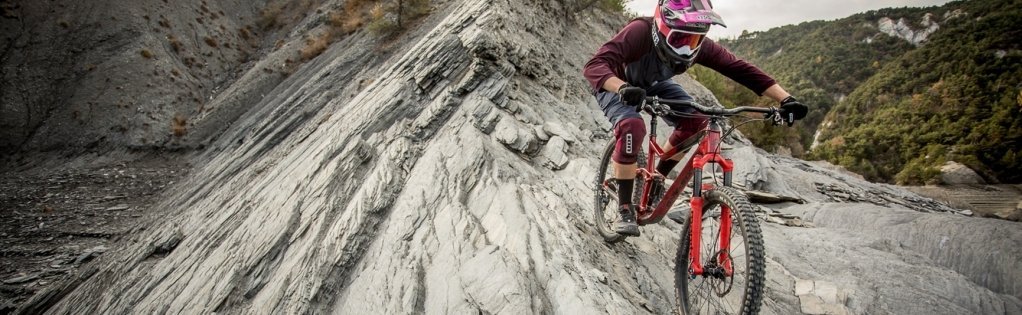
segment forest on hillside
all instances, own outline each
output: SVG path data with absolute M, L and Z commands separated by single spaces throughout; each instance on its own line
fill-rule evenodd
M 737 55 L 759 66 L 772 75 L 794 95 L 812 107 L 813 111 L 798 128 L 774 128 L 760 124 L 747 125 L 742 130 L 759 145 L 769 149 L 788 147 L 794 155 L 814 159 L 824 159 L 848 168 L 872 180 L 905 184 L 939 183 L 939 166 L 951 160 L 968 165 L 990 181 L 1016 183 L 1022 181 L 1022 159 L 1019 140 L 1022 129 L 1022 52 L 1019 41 L 1022 37 L 1022 0 L 999 0 L 995 1 L 959 1 L 932 8 L 894 8 L 872 11 L 833 21 L 815 21 L 775 28 L 764 32 L 743 33 L 739 38 L 721 41 Z M 755 104 L 775 105 L 708 69 L 697 67 L 691 73 L 728 106 Z M 879 21 L 886 18 L 895 21 L 905 20 L 911 29 L 924 30 L 928 23 L 937 23 L 940 27 L 917 46 L 905 39 L 889 35 L 879 30 Z

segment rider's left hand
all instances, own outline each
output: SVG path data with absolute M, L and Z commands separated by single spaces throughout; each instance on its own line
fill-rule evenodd
M 791 96 L 789 96 L 781 101 L 780 112 L 781 119 L 787 123 L 789 127 L 797 120 L 804 118 L 808 112 L 808 107 Z

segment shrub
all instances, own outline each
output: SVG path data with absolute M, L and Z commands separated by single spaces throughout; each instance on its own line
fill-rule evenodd
M 370 21 L 367 26 L 370 31 L 376 34 L 387 35 L 391 34 L 397 30 L 398 25 L 395 19 L 391 17 L 385 5 L 378 3 L 370 11 Z
M 939 168 L 933 165 L 929 165 L 929 161 L 925 159 L 915 159 L 907 164 L 895 177 L 896 183 L 902 185 L 939 184 L 941 172 Z
M 164 16 L 163 17 L 161 14 L 160 19 L 158 22 L 159 25 L 164 28 L 171 29 L 172 27 L 169 20 Z
M 416 20 L 429 13 L 431 9 L 431 0 L 390 0 L 376 4 L 370 12 L 370 21 L 368 25 L 369 30 L 376 34 L 384 36 L 390 36 L 395 35 L 401 29 L 403 25 L 411 24 Z
M 239 28 L 238 31 L 240 37 L 245 40 L 248 41 L 252 39 L 252 35 L 250 31 L 246 28 Z
M 181 115 L 177 115 L 172 119 L 171 126 L 171 130 L 173 135 L 177 137 L 181 137 L 185 135 L 187 131 L 186 127 L 187 121 L 185 117 Z
M 167 39 L 171 46 L 171 47 L 175 53 L 179 53 L 183 51 L 184 50 L 183 45 L 176 37 L 172 35 L 168 35 Z
M 625 3 L 629 0 L 561 0 L 561 3 L 565 5 L 566 9 L 566 14 L 579 12 L 594 8 L 598 8 L 606 11 L 617 12 L 625 12 Z
M 600 8 L 607 11 L 616 12 L 625 12 L 625 6 L 626 0 L 600 0 L 599 3 Z
M 350 9 L 346 9 L 342 11 L 332 11 L 327 15 L 328 23 L 331 27 L 340 29 L 342 34 L 350 34 L 363 25 L 363 17 L 360 8 L 352 8 Z
M 300 50 L 300 54 L 303 61 L 311 60 L 325 51 L 332 41 L 332 35 L 328 30 L 327 32 L 323 32 L 313 37 L 306 39 L 306 45 Z
M 261 11 L 260 16 L 257 23 L 260 28 L 266 30 L 278 25 L 278 18 L 281 13 L 283 8 L 279 4 L 274 6 L 269 6 L 265 8 Z
M 143 48 L 140 52 L 141 56 L 147 59 L 150 59 L 154 57 L 154 53 L 148 49 Z

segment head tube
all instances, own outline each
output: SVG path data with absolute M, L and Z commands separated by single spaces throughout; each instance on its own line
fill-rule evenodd
M 720 146 L 722 129 L 716 119 L 710 119 L 705 138 L 705 140 L 701 142 L 700 146 L 700 151 L 706 154 L 714 153 L 718 153 Z

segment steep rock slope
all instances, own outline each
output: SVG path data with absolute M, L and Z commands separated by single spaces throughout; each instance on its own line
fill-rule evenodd
M 219 134 L 255 102 L 284 79 L 300 61 L 299 52 L 310 33 L 320 30 L 326 15 L 338 6 L 326 6 L 318 12 L 314 9 L 325 1 L 318 0 L 288 1 L 275 0 L 261 1 L 215 0 L 181 1 L 153 0 L 131 1 L 109 0 L 83 2 L 77 1 L 33 1 L 5 0 L 0 3 L 0 83 L 0 155 L 22 152 L 65 150 L 73 152 L 85 150 L 195 148 L 211 137 Z
M 564 22 L 557 3 L 523 0 L 503 2 L 453 1 L 441 4 L 418 32 L 406 35 L 382 70 L 351 67 L 366 58 L 367 36 L 356 34 L 341 40 L 279 85 L 211 145 L 207 155 L 195 158 L 204 165 L 157 206 L 172 209 L 172 217 L 158 218 L 62 286 L 40 295 L 20 311 L 59 313 L 306 313 L 670 313 L 674 304 L 672 264 L 679 226 L 671 221 L 643 228 L 643 236 L 612 247 L 602 242 L 591 226 L 592 179 L 599 149 L 608 140 L 609 127 L 591 99 L 579 74 L 584 61 L 625 19 L 583 14 Z M 763 223 L 769 262 L 765 313 L 788 314 L 824 309 L 876 313 L 1011 313 L 1020 311 L 1019 249 L 1007 245 L 995 253 L 968 244 L 999 240 L 1009 245 L 1022 239 L 1016 222 L 996 222 L 996 230 L 973 228 L 990 222 L 956 215 L 954 210 L 887 186 L 874 185 L 792 159 L 767 155 L 737 138 L 732 153 L 742 168 L 735 178 L 742 186 L 804 196 L 808 205 L 776 209 L 814 220 L 819 228 L 792 227 Z M 950 231 L 970 231 L 970 236 L 932 234 L 928 221 Z M 980 266 L 945 257 L 957 253 L 991 263 Z M 684 81 L 703 102 L 714 98 L 692 81 Z M 875 220 L 855 221 L 846 217 L 857 211 L 870 211 Z M 898 227 L 915 227 L 919 234 L 880 234 Z M 364 87 L 356 82 L 371 77 Z

